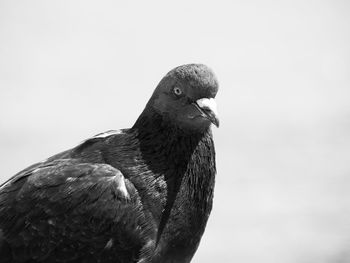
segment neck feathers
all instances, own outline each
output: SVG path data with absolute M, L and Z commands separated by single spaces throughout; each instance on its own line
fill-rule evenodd
M 173 225 L 178 225 L 179 229 L 181 225 L 186 224 L 189 232 L 195 231 L 195 234 L 200 236 L 203 231 L 208 217 L 212 207 L 213 189 L 216 170 L 215 163 L 215 151 L 210 128 L 203 132 L 191 133 L 186 132 L 180 129 L 154 112 L 144 112 L 137 121 L 132 129 L 137 137 L 140 144 L 140 150 L 149 168 L 156 174 L 162 175 L 167 186 L 166 201 L 159 226 L 158 238 L 159 240 L 163 232 L 167 237 L 167 228 L 168 220 L 175 221 L 179 220 L 179 222 L 172 222 Z M 183 222 L 185 212 L 188 215 Z
M 141 151 L 145 154 L 150 153 L 149 157 L 157 158 L 159 161 L 169 159 L 170 163 L 166 165 L 174 165 L 177 167 L 182 164 L 186 164 L 190 160 L 191 156 L 200 142 L 207 137 L 211 137 L 211 132 L 209 127 L 203 131 L 187 131 L 180 128 L 169 120 L 151 109 L 146 108 L 136 122 L 132 129 L 136 133 L 141 145 Z

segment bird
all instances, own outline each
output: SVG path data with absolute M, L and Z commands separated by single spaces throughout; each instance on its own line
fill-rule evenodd
M 212 129 L 213 124 L 219 128 L 219 121 L 215 98 L 219 87 L 217 78 L 212 69 L 203 64 L 186 64 L 173 68 L 162 78 L 134 124 L 131 128 L 107 131 L 96 135 L 67 150 L 34 164 L 18 173 L 0 185 L 0 261 L 4 263 L 53 263 L 57 262 L 146 263 L 186 263 L 191 261 L 198 247 L 212 209 L 216 172 L 215 151 Z

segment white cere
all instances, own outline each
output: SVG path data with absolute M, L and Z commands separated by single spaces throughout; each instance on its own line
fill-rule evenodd
M 204 109 L 208 109 L 210 110 L 216 115 L 218 114 L 217 107 L 217 105 L 215 99 L 211 98 L 201 98 L 203 99 L 198 99 L 196 102 L 200 108 Z

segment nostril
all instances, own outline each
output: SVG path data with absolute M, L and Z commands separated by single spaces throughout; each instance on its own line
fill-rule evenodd
M 204 118 L 206 115 L 206 114 L 203 110 L 198 104 L 197 102 L 193 102 L 192 105 L 196 106 L 195 107 Z

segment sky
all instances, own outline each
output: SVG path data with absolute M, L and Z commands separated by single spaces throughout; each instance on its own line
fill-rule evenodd
M 76 145 L 83 140 L 102 131 L 130 127 L 141 112 L 159 81 L 167 72 L 178 65 L 190 63 L 204 63 L 211 67 L 217 75 L 220 85 L 217 100 L 221 125 L 219 129 L 213 128 L 217 155 L 217 175 L 213 210 L 200 246 L 192 262 L 289 263 L 350 263 L 350 101 L 350 2 L 344 0 L 244 1 L 98 1 L 0 0 L 0 178 L 1 182 L 33 163 Z

